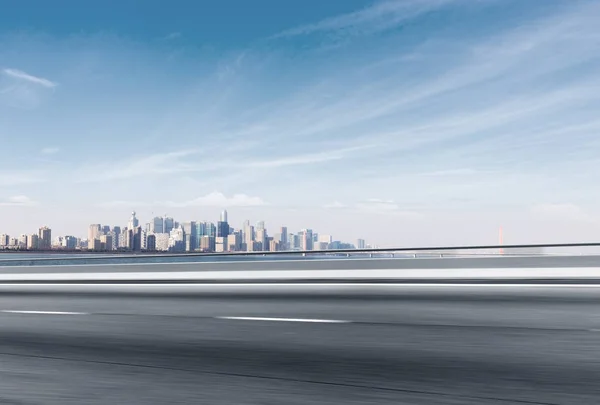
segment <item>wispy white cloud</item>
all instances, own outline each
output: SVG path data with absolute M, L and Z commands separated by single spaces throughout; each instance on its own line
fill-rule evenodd
M 549 220 L 566 220 L 583 221 L 587 222 L 592 221 L 596 221 L 597 219 L 593 217 L 577 204 L 569 203 L 545 203 L 532 206 L 531 211 L 534 216 Z
M 355 152 L 369 148 L 374 147 L 374 145 L 365 145 L 363 146 L 329 150 L 317 153 L 295 155 L 293 156 L 288 156 L 280 159 L 253 161 L 242 163 L 243 166 L 251 168 L 271 168 L 287 166 L 313 164 L 343 159 Z
M 322 208 L 334 210 L 339 210 L 358 213 L 356 214 L 375 214 L 390 215 L 415 219 L 421 217 L 421 214 L 415 211 L 404 209 L 398 203 L 393 200 L 388 199 L 370 198 L 366 200 L 358 202 L 352 205 L 347 205 L 337 201 L 324 205 Z
M 99 182 L 115 180 L 122 180 L 151 175 L 160 175 L 188 173 L 211 173 L 215 176 L 225 176 L 221 169 L 228 168 L 238 170 L 241 176 L 246 169 L 264 170 L 281 167 L 290 166 L 310 165 L 349 158 L 354 153 L 374 146 L 372 145 L 364 145 L 362 146 L 327 150 L 322 152 L 293 155 L 275 159 L 265 158 L 258 160 L 244 160 L 247 153 L 244 149 L 238 150 L 235 155 L 227 156 L 225 147 L 218 151 L 224 156 L 218 160 L 212 159 L 213 153 L 210 149 L 205 150 L 195 149 L 153 154 L 101 164 L 87 165 L 78 169 L 77 182 Z
M 16 108 L 30 110 L 39 106 L 46 96 L 53 93 L 57 83 L 45 78 L 34 76 L 20 70 L 15 69 L 5 68 L 0 71 L 0 105 L 6 105 Z
M 78 170 L 78 176 L 77 180 L 80 182 L 96 182 L 129 179 L 144 176 L 198 171 L 202 167 L 206 167 L 209 165 L 203 165 L 185 160 L 185 158 L 199 154 L 199 150 L 194 149 L 172 152 L 160 153 L 123 159 L 118 161 L 98 165 L 84 166 Z
M 60 148 L 56 147 L 44 147 L 40 152 L 45 155 L 50 155 L 58 153 L 60 150 Z
M 95 207 L 104 208 L 126 208 L 130 210 L 139 209 L 137 208 L 153 206 L 150 202 L 144 201 L 139 201 L 117 200 L 111 201 L 102 201 L 94 204 Z
M 476 174 L 481 172 L 476 170 L 467 168 L 459 168 L 455 169 L 436 170 L 434 171 L 421 173 L 422 176 L 435 176 L 433 177 L 442 176 L 459 176 Z
M 459 1 L 457 0 L 388 0 L 376 2 L 372 5 L 361 10 L 325 19 L 316 23 L 301 26 L 284 31 L 274 36 L 273 38 L 288 37 L 318 33 L 330 32 L 334 31 L 339 33 L 341 31 L 347 35 L 365 34 L 379 32 L 387 30 L 426 13 Z
M 179 38 L 183 35 L 182 34 L 181 32 L 172 32 L 168 34 L 162 39 L 169 40 L 171 40 Z
M 11 196 L 4 200 L 0 200 L 0 206 L 17 206 L 26 207 L 35 206 L 39 204 L 35 201 L 24 195 L 17 195 L 15 196 Z
M 235 194 L 230 197 L 228 197 L 221 192 L 215 191 L 203 196 L 192 200 L 180 202 L 166 202 L 165 205 L 172 207 L 191 207 L 202 206 L 225 207 L 239 207 L 262 206 L 267 204 L 259 197 L 253 196 L 249 196 L 245 194 Z
M 55 88 L 58 84 L 50 80 L 45 78 L 32 75 L 25 72 L 17 69 L 6 68 L 2 70 L 4 75 L 20 80 L 48 88 Z
M 417 219 L 422 217 L 422 214 L 417 212 L 403 209 L 398 203 L 393 200 L 385 199 L 371 198 L 364 201 L 357 203 L 354 207 L 358 212 L 366 214 L 374 214 L 391 215 L 401 217 L 408 219 Z
M 255 196 L 250 196 L 242 193 L 234 194 L 228 197 L 223 192 L 215 191 L 205 195 L 190 200 L 180 201 L 141 201 L 117 200 L 100 202 L 94 205 L 102 208 L 123 208 L 134 209 L 140 207 L 150 207 L 155 208 L 168 207 L 175 208 L 198 207 L 219 207 L 223 208 L 238 207 L 256 207 L 268 205 L 262 198 Z
M 5 171 L 2 173 L 0 173 L 0 187 L 6 187 L 19 186 L 29 184 L 37 183 L 43 180 L 43 176 L 39 172 L 35 171 Z
M 344 204 L 338 201 L 334 201 L 334 202 L 327 204 L 324 205 L 323 208 L 330 209 L 338 209 L 347 208 L 347 205 Z

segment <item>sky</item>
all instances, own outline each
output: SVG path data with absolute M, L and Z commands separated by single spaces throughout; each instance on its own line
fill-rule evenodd
M 600 233 L 600 1 L 445 0 L 289 0 L 154 1 L 0 0 L 0 232 L 16 235 L 35 232 L 42 224 L 52 227 L 54 236 L 68 234 L 85 236 L 89 223 L 124 225 L 134 209 L 143 223 L 153 216 L 166 214 L 180 220 L 215 220 L 225 207 L 233 227 L 263 219 L 273 234 L 280 225 L 295 231 L 305 227 L 352 243 L 358 237 L 380 246 L 495 244 L 500 226 L 506 243 L 536 243 L 599 241 Z

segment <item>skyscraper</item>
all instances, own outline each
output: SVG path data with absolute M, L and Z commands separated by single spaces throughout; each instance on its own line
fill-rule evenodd
M 287 250 L 289 249 L 288 240 L 288 232 L 287 227 L 283 226 L 282 226 L 280 230 L 280 235 L 281 233 L 280 240 L 280 250 Z
M 229 233 L 229 225 L 227 222 L 219 221 L 217 224 L 217 237 L 227 237 Z
M 118 247 L 121 249 L 125 249 L 129 250 L 130 248 L 131 237 L 130 236 L 131 232 L 126 227 L 122 229 L 121 230 L 121 234 L 120 232 Z
M 133 210 L 132 215 L 128 223 L 128 229 L 134 229 L 138 227 L 139 225 L 139 221 L 137 217 L 136 216 L 136 212 L 134 211 Z
M 232 252 L 241 250 L 242 241 L 242 237 L 241 232 L 237 231 L 229 234 L 227 238 L 227 251 L 232 251 Z
M 166 233 L 160 233 L 152 235 L 149 236 L 154 236 L 155 240 L 155 249 L 158 251 L 168 251 L 169 249 L 169 243 L 170 235 Z M 147 242 L 150 247 L 149 243 L 151 242 Z
M 243 226 L 241 230 L 242 246 L 241 248 L 244 250 L 248 250 L 247 244 L 248 240 L 253 240 L 253 238 L 250 224 L 249 220 L 245 220 Z
M 173 228 L 170 233 L 168 245 L 169 247 L 169 251 L 180 252 L 185 250 L 184 237 L 184 232 L 182 228 Z
M 46 226 L 39 228 L 38 237 L 38 249 L 47 250 L 51 249 L 52 245 L 51 233 L 51 229 Z
M 146 249 L 148 251 L 156 251 L 156 236 L 155 234 L 151 234 L 147 236 Z
M 142 227 L 138 226 L 132 230 L 132 250 L 136 252 L 137 252 L 141 251 L 142 247 Z
M 190 222 L 185 222 L 181 224 L 184 232 L 184 237 L 185 251 L 189 251 L 188 252 L 196 250 L 198 246 L 197 237 L 197 227 L 196 222 L 192 221 Z
M 76 248 L 77 246 L 77 238 L 73 236 L 66 236 L 63 238 L 63 242 L 62 246 L 67 249 L 72 250 Z
M 24 234 L 21 234 L 18 241 L 18 246 L 21 248 L 27 248 L 28 242 L 28 235 Z
M 228 223 L 228 218 L 226 209 L 221 212 L 220 221 L 223 222 Z
M 101 245 L 100 250 L 105 251 L 111 251 L 113 245 L 112 236 L 108 235 L 109 234 L 105 234 L 100 236 L 100 241 Z
M 267 240 L 267 233 L 265 228 L 264 227 L 264 223 L 262 228 L 257 228 L 256 232 L 256 236 L 255 240 L 258 246 L 257 249 L 258 250 L 266 251 L 269 250 L 269 246 Z
M 100 224 L 92 224 L 89 226 L 88 233 L 88 241 L 93 241 L 94 239 L 98 239 L 101 234 L 102 230 L 102 228 Z
M 214 236 L 210 236 L 206 235 L 208 236 L 203 236 L 200 242 L 200 248 L 202 251 L 209 252 L 215 252 L 216 248 L 216 239 Z
M 36 234 L 32 234 L 28 236 L 27 241 L 27 249 L 31 250 L 35 250 L 38 249 L 38 242 L 39 236 Z
M 254 226 L 250 226 L 246 229 L 245 233 L 245 237 L 244 244 L 245 242 L 246 251 L 254 251 Z
M 120 226 L 114 226 L 111 233 L 113 237 L 113 242 L 114 250 L 117 250 L 121 245 L 121 237 L 122 231 Z
M 173 230 L 175 226 L 174 222 L 175 222 L 173 218 L 164 216 L 163 229 L 163 233 L 167 233 L 170 234 L 172 230 Z
M 311 229 L 304 229 L 299 233 L 300 239 L 300 249 L 305 251 L 312 250 L 313 248 L 313 234 Z
M 150 224 L 150 232 L 153 233 L 166 233 L 164 230 L 164 225 L 165 219 L 161 217 L 154 217 L 151 223 Z
M 216 228 L 214 223 L 210 222 L 207 222 L 205 223 L 206 227 L 206 235 L 214 237 L 216 237 Z

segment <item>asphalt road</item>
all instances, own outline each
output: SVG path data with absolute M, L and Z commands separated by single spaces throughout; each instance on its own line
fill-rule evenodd
M 299 404 L 600 404 L 600 294 L 589 294 L 582 300 L 578 288 L 566 288 L 553 298 L 529 299 L 522 288 L 519 294 L 504 293 L 500 299 L 483 293 L 462 297 L 462 293 L 437 295 L 429 292 L 367 298 L 283 297 L 163 297 L 141 296 L 0 295 L 0 404 L 258 404 L 262 405 Z

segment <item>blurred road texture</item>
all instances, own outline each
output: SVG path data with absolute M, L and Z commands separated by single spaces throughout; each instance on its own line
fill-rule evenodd
M 290 404 L 566 404 L 580 405 L 600 403 L 600 288 L 590 285 L 569 287 L 515 287 L 468 289 L 461 287 L 399 287 L 394 294 L 343 295 L 337 296 L 276 294 L 277 286 L 272 286 L 274 294 L 206 296 L 75 295 L 0 294 L 0 404 L 32 405 L 37 404 L 216 404 L 271 405 Z

